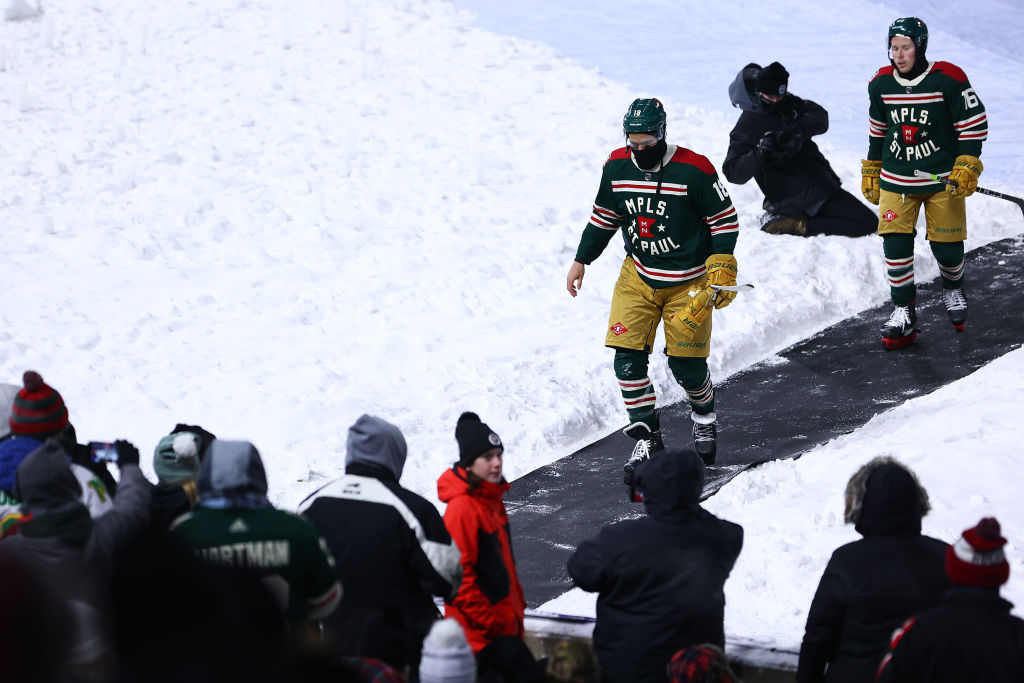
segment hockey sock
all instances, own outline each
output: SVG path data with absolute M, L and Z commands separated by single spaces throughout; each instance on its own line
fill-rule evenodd
M 930 247 L 935 258 L 938 263 L 942 279 L 943 289 L 957 289 L 963 287 L 964 263 L 964 242 L 930 242 Z
M 647 375 L 648 367 L 648 354 L 643 351 L 616 349 L 614 360 L 615 373 L 618 380 L 621 393 L 630 422 L 645 422 L 653 432 L 659 430 L 659 421 L 655 411 L 656 395 L 652 382 Z
M 916 288 L 914 278 L 914 236 L 910 234 L 884 234 L 883 239 L 883 248 L 892 302 L 897 306 L 905 306 L 914 301 L 916 294 Z
M 714 411 L 715 397 L 714 387 L 705 358 L 694 358 L 674 357 L 670 356 L 668 360 L 669 367 L 678 383 L 684 388 L 693 411 L 699 414 L 707 414 Z

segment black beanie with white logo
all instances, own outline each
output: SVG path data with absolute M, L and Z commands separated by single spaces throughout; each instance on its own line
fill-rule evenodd
M 459 446 L 459 456 L 458 465 L 466 468 L 470 467 L 475 459 L 484 453 L 495 448 L 504 448 L 500 438 L 489 426 L 481 421 L 478 415 L 472 412 L 465 412 L 459 417 L 455 430 L 455 436 Z
M 787 92 L 789 74 L 786 70 L 783 65 L 778 62 L 772 62 L 758 73 L 756 80 L 756 90 L 761 93 L 774 96 L 783 95 Z

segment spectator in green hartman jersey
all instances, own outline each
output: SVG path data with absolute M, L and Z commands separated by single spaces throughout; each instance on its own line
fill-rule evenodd
M 325 618 L 337 608 L 341 597 L 341 587 L 336 575 L 333 558 L 324 540 L 310 521 L 298 515 L 273 508 L 267 498 L 267 480 L 260 455 L 252 443 L 244 441 L 226 441 L 217 439 L 211 443 L 201 464 L 197 483 L 199 498 L 197 507 L 174 522 L 171 530 L 202 559 L 259 576 L 277 597 L 284 613 L 293 623 Z

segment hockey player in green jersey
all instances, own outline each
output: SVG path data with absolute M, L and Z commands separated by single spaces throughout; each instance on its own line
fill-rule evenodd
M 963 71 L 952 63 L 926 60 L 928 29 L 922 20 L 911 17 L 898 19 L 889 26 L 887 42 L 892 66 L 882 67 L 869 83 L 869 145 L 867 159 L 862 162 L 862 191 L 867 200 L 879 206 L 879 225 L 894 311 L 882 330 L 883 346 L 890 350 L 911 344 L 917 336 L 914 273 L 914 235 L 920 208 L 924 206 L 928 240 L 941 272 L 945 310 L 958 333 L 963 330 L 967 314 L 967 302 L 964 290 L 964 241 L 966 237 L 965 198 L 974 192 L 983 166 L 979 158 L 983 142 L 987 137 L 986 111 Z M 940 175 L 952 182 L 948 187 L 925 176 L 916 175 L 918 171 Z
M 630 423 L 623 432 L 638 441 L 626 466 L 626 484 L 632 484 L 632 474 L 638 464 L 663 447 L 654 386 L 648 376 L 648 363 L 659 322 L 663 320 L 669 368 L 677 382 L 685 389 L 692 411 L 694 447 L 707 465 L 715 461 L 717 432 L 714 387 L 707 363 L 711 331 L 710 309 L 726 307 L 736 296 L 736 291 L 717 291 L 713 286 L 736 286 L 737 265 L 733 252 L 738 234 L 737 213 L 711 162 L 690 150 L 666 143 L 666 113 L 660 100 L 640 98 L 631 103 L 622 121 L 627 145 L 612 152 L 604 166 L 599 190 L 567 277 L 567 289 L 574 298 L 580 290 L 586 267 L 600 255 L 617 231 L 622 233 L 626 254 L 613 295 L 605 345 L 615 350 L 614 367 Z

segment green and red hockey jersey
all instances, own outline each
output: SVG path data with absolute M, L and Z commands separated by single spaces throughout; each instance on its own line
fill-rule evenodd
M 911 80 L 903 79 L 893 66 L 882 67 L 869 83 L 869 138 L 868 159 L 882 161 L 880 176 L 880 189 L 903 194 L 931 193 L 944 189 L 940 183 L 914 173 L 918 170 L 944 177 L 949 175 L 956 157 L 964 154 L 979 157 L 988 129 L 986 110 L 962 69 L 950 63 L 938 61 L 930 64 L 922 74 Z
M 199 557 L 211 562 L 251 573 L 259 577 L 278 599 L 286 615 L 291 619 L 322 619 L 332 614 L 341 600 L 341 589 L 336 572 L 334 559 L 326 543 L 312 523 L 304 517 L 272 508 L 250 508 L 216 509 L 199 507 L 174 521 L 171 530 Z
M 631 257 L 642 280 L 653 288 L 659 289 L 678 285 L 701 276 L 706 272 L 705 261 L 713 253 L 733 254 L 738 233 L 738 218 L 728 193 L 708 159 L 684 148 L 669 144 L 661 170 L 644 171 L 636 165 L 628 148 L 614 150 L 606 162 L 590 219 L 584 230 L 575 258 L 579 263 L 590 264 L 601 254 L 615 233 L 621 231 L 627 254 Z

